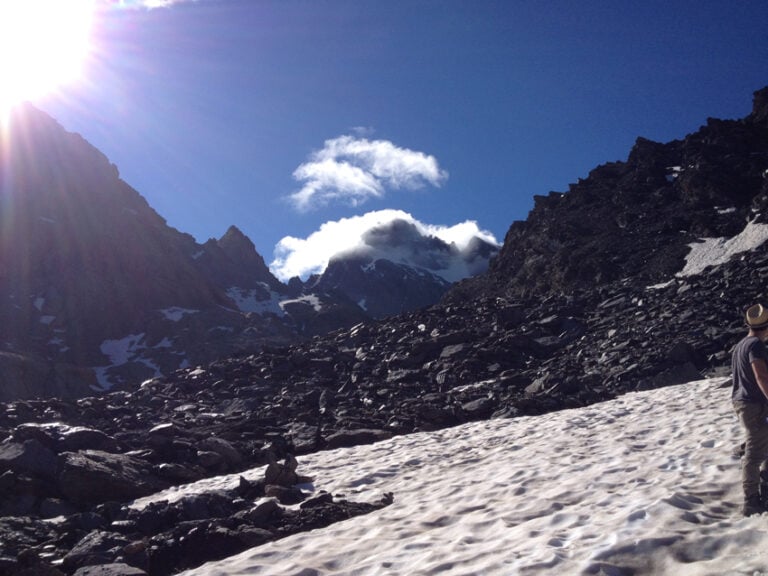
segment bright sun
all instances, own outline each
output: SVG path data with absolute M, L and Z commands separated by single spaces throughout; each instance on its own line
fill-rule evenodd
M 4 112 L 18 102 L 44 95 L 60 85 L 76 78 L 89 50 L 90 32 L 96 0 L 0 0 L 0 111 Z

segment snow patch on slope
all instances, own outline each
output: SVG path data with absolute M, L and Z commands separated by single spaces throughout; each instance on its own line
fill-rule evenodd
M 308 491 L 324 490 L 357 501 L 373 501 L 392 491 L 395 504 L 363 516 L 258 546 L 234 556 L 184 572 L 184 576 L 277 576 L 307 574 L 335 576 L 395 574 L 457 576 L 468 575 L 641 573 L 673 575 L 762 574 L 768 564 L 766 515 L 743 519 L 738 510 L 741 499 L 739 460 L 731 454 L 743 435 L 730 405 L 728 379 L 713 379 L 625 395 L 600 404 L 538 416 L 488 420 L 437 431 L 398 436 L 375 444 L 320 452 L 299 457 L 299 471 L 314 478 L 316 485 L 300 486 Z M 176 500 L 188 494 L 236 487 L 239 473 L 178 487 L 132 503 L 138 509 L 158 500 Z M 263 478 L 263 466 L 242 473 L 247 479 Z
M 241 312 L 248 313 L 254 313 L 262 315 L 271 313 L 279 316 L 283 316 L 284 312 L 281 307 L 281 301 L 284 297 L 278 293 L 271 290 L 267 283 L 262 283 L 263 289 L 254 289 L 242 288 L 234 286 L 227 289 L 226 294 L 236 305 Z M 269 296 L 264 298 L 265 291 Z
M 752 221 L 747 224 L 742 232 L 733 238 L 707 238 L 697 243 L 690 244 L 691 250 L 686 259 L 686 266 L 676 275 L 681 277 L 694 275 L 700 273 L 708 266 L 713 266 L 723 264 L 729 261 L 734 255 L 753 250 L 763 244 L 768 238 L 768 225 L 756 223 Z
M 160 312 L 166 319 L 171 321 L 176 322 L 180 321 L 185 315 L 190 314 L 194 314 L 199 312 L 199 310 L 189 309 L 178 307 L 172 307 L 160 310 Z
M 172 348 L 172 343 L 167 337 L 162 339 L 159 343 L 151 347 L 146 344 L 145 333 L 138 334 L 130 334 L 120 339 L 106 340 L 101 343 L 100 350 L 109 360 L 109 364 L 95 367 L 93 369 L 101 391 L 110 390 L 116 383 L 110 378 L 109 370 L 132 362 L 143 364 L 153 371 L 155 378 L 163 375 L 155 361 L 145 356 L 144 352 L 148 350 Z
M 284 309 L 285 306 L 292 304 L 299 304 L 308 305 L 312 307 L 316 312 L 320 312 L 322 309 L 322 304 L 319 298 L 315 295 L 307 295 L 294 299 L 288 300 L 284 300 L 280 302 L 280 307 Z

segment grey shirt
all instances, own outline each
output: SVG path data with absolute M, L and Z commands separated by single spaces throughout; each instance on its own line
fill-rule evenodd
M 768 351 L 763 343 L 756 336 L 747 336 L 735 346 L 732 357 L 732 368 L 733 382 L 732 397 L 733 401 L 752 403 L 768 403 L 767 399 L 758 386 L 751 364 L 756 359 L 762 359 L 768 363 Z

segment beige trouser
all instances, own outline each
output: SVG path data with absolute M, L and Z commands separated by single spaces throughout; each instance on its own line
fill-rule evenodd
M 768 455 L 768 404 L 763 404 L 739 402 L 733 402 L 734 409 L 746 433 L 745 446 L 745 451 L 742 461 L 741 475 L 744 494 L 746 498 L 759 494 L 760 470 L 766 467 Z

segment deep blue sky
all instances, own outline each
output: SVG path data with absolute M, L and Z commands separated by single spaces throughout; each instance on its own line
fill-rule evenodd
M 232 223 L 245 231 L 269 264 L 276 244 L 286 235 L 305 239 L 325 223 L 384 209 L 400 209 L 426 224 L 451 226 L 470 219 L 502 240 L 512 221 L 526 219 L 534 195 L 563 190 L 601 163 L 625 159 L 637 136 L 665 142 L 693 132 L 709 118 L 740 118 L 750 113 L 752 92 L 768 84 L 768 1 L 724 0 L 618 2 L 607 0 L 470 1 L 442 0 L 188 0 L 149 10 L 127 0 L 101 12 L 95 22 L 94 54 L 80 81 L 35 102 L 69 130 L 78 132 L 107 155 L 123 176 L 171 225 L 201 241 L 222 235 Z M 395 151 L 432 158 L 443 177 L 420 179 L 416 191 L 379 176 L 378 196 L 326 195 L 324 204 L 299 210 L 288 198 L 307 184 L 292 175 L 329 141 L 343 136 L 355 141 L 390 143 Z

